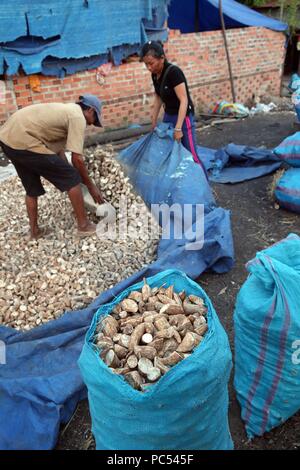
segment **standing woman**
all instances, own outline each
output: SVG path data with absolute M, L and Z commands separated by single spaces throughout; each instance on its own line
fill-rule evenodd
M 182 143 L 192 154 L 195 162 L 201 165 L 206 175 L 204 166 L 197 153 L 196 146 L 194 115 L 194 106 L 189 93 L 187 82 L 185 76 L 180 68 L 168 62 L 165 56 L 162 44 L 158 41 L 150 41 L 143 45 L 141 56 L 147 68 L 152 73 L 152 79 L 155 91 L 154 105 L 152 117 L 152 130 L 156 127 L 159 114 L 162 104 L 165 110 L 163 122 L 173 123 L 174 129 L 174 139 L 179 142 L 182 141 Z

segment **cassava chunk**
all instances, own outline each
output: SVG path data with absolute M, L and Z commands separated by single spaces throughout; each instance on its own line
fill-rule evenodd
M 155 351 L 160 351 L 162 348 L 164 343 L 164 339 L 162 338 L 155 338 L 148 346 L 154 347 L 157 350 Z
M 106 353 L 104 361 L 108 367 L 117 368 L 120 366 L 120 361 L 114 350 L 111 349 Z
M 160 310 L 160 314 L 175 315 L 176 315 L 180 314 L 184 312 L 183 308 L 179 305 L 175 304 L 165 304 Z
M 115 344 L 114 347 L 114 349 L 119 359 L 124 359 L 128 352 L 128 349 L 118 344 Z
M 122 334 L 119 341 L 119 344 L 124 347 L 128 349 L 129 348 L 129 344 L 130 342 L 131 336 L 124 334 Z
M 153 360 L 157 354 L 157 352 L 155 348 L 151 346 L 147 345 L 148 346 L 135 346 L 134 348 L 134 352 L 136 356 L 137 356 L 139 360 L 141 357 L 145 357 L 149 359 L 149 360 Z
M 157 381 L 160 377 L 161 376 L 161 372 L 159 368 L 158 367 L 154 367 L 148 372 L 147 377 L 147 378 L 149 382 L 153 382 Z
M 171 299 L 173 299 L 173 295 L 174 289 L 173 285 L 169 286 L 165 291 L 165 295 Z
M 189 297 L 188 297 L 191 302 L 200 306 L 204 306 L 204 302 L 203 299 L 195 295 L 189 295 Z
M 158 331 L 159 330 L 164 330 L 170 327 L 170 325 L 166 318 L 161 316 L 157 317 L 158 318 L 154 320 L 154 324 Z
M 137 367 L 138 363 L 138 358 L 134 355 L 130 355 L 127 360 L 127 364 L 130 369 L 135 369 Z
M 170 369 L 170 368 L 161 362 L 161 358 L 156 357 L 154 360 L 154 366 L 160 369 L 161 373 L 163 374 L 167 373 Z
M 179 295 L 176 293 L 174 293 L 173 296 L 176 303 L 177 304 L 181 306 L 181 308 L 183 304 L 181 299 Z
M 141 357 L 138 362 L 138 369 L 140 373 L 144 376 L 147 376 L 149 372 L 153 367 L 153 363 L 148 358 L 142 357 Z
M 142 288 L 142 299 L 145 303 L 151 295 L 152 293 L 150 286 L 147 283 L 145 277 L 144 280 L 144 284 Z
M 178 345 L 178 343 L 175 338 L 172 338 L 165 340 L 162 348 L 160 352 L 160 356 L 163 357 L 166 353 L 173 352 L 177 349 Z
M 113 346 L 113 342 L 111 338 L 109 337 L 104 336 L 101 334 L 99 334 L 96 341 L 97 346 L 101 349 L 105 349 L 112 348 Z
M 173 366 L 183 359 L 183 355 L 179 354 L 177 351 L 173 351 L 168 357 L 160 358 L 161 363 L 167 366 Z
M 140 303 L 138 302 L 142 301 L 142 293 L 141 293 L 137 291 L 133 291 L 129 294 L 128 298 L 135 301 L 135 302 Z
M 186 294 L 184 290 L 182 291 L 178 294 L 181 300 L 184 301 L 186 297 Z
M 138 371 L 133 371 L 128 373 L 124 376 L 127 381 L 134 389 L 139 390 L 141 385 L 143 382 L 142 378 L 139 373 Z
M 121 302 L 121 306 L 122 310 L 128 312 L 132 313 L 136 313 L 138 310 L 138 305 L 134 300 L 130 299 L 125 299 Z
M 123 334 L 127 335 L 131 335 L 134 329 L 134 327 L 130 324 L 127 325 L 123 327 L 121 327 L 121 330 Z
M 168 295 L 158 293 L 157 296 L 157 297 L 159 301 L 160 302 L 164 304 L 172 304 L 177 305 L 175 301 L 176 300 L 170 299 L 171 298 L 167 296 Z
M 103 333 L 104 335 L 109 337 L 111 338 L 118 333 L 119 324 L 118 323 L 112 316 L 108 315 L 109 316 L 104 317 L 102 321 Z
M 195 330 L 197 328 L 203 327 L 201 326 L 206 324 L 206 320 L 204 316 L 200 315 L 202 316 L 197 317 L 194 322 L 194 326 Z
M 205 322 L 205 324 L 203 324 L 198 328 L 195 329 L 195 333 L 199 335 L 199 336 L 203 336 L 206 332 L 208 330 L 208 326 Z
M 189 352 L 193 349 L 200 343 L 203 338 L 200 336 L 192 332 L 187 332 L 181 343 L 177 348 L 177 352 Z
M 155 334 L 154 333 L 154 326 L 152 322 L 146 322 L 145 320 L 145 333 L 147 333 L 151 335 Z
M 188 315 L 194 314 L 195 313 L 202 314 L 203 310 L 203 308 L 199 305 L 188 302 L 186 298 L 183 302 L 183 306 L 184 312 Z
M 139 344 L 142 337 L 145 332 L 145 323 L 140 323 L 142 324 L 137 325 L 132 334 L 129 343 L 129 348 L 130 350 L 134 350 L 134 346 L 138 345 Z
M 147 344 L 151 343 L 153 341 L 153 337 L 150 333 L 146 333 L 142 335 L 141 341 L 142 343 Z

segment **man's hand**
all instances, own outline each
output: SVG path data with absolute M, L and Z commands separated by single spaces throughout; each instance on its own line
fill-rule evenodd
M 99 188 L 94 184 L 91 184 L 88 188 L 89 191 L 91 195 L 96 203 L 101 204 L 105 202 L 101 192 Z

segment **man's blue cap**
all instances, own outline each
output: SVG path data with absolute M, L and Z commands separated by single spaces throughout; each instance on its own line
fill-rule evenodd
M 94 109 L 96 113 L 97 119 L 94 125 L 98 127 L 103 127 L 101 123 L 101 115 L 102 101 L 96 96 L 92 94 L 85 94 L 80 96 L 79 97 L 79 101 L 85 105 Z

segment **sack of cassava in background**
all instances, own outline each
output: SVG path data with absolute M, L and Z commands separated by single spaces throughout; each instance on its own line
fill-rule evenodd
M 300 238 L 294 234 L 290 234 L 287 238 L 265 250 L 259 252 L 253 260 L 248 263 L 247 267 L 250 275 L 243 285 L 237 298 L 234 316 L 235 348 L 235 369 L 234 384 L 239 402 L 241 406 L 242 416 L 249 437 L 262 434 L 281 424 L 300 409 L 300 361 L 299 356 L 300 340 Z
M 293 212 L 300 213 L 300 168 L 290 168 L 283 174 L 277 183 L 274 193 L 276 199 L 281 207 L 285 209 L 289 210 Z

